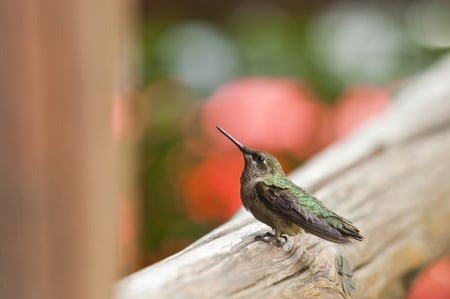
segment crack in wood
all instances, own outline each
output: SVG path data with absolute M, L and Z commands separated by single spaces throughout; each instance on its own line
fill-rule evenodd
M 279 284 L 288 280 L 290 280 L 294 278 L 295 277 L 299 276 L 303 273 L 309 270 L 310 268 L 310 266 L 308 265 L 304 265 L 306 266 L 303 266 L 299 269 L 293 273 L 282 278 L 278 280 L 271 283 L 269 287 L 271 287 Z
M 231 296 L 233 296 L 239 293 L 244 291 L 248 291 L 250 288 L 255 286 L 259 284 L 258 283 L 266 279 L 269 275 L 270 274 L 268 274 L 256 279 L 253 283 L 246 285 L 245 285 L 228 293 Z
M 341 286 L 343 291 L 346 295 L 351 296 L 351 295 L 355 289 L 355 285 L 353 279 L 353 272 L 349 263 L 345 257 L 343 255 L 339 254 L 336 258 L 336 270 L 339 276 L 340 282 L 341 282 Z

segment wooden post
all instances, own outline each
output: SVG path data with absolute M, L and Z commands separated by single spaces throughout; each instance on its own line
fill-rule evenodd
M 78 298 L 108 298 L 111 294 L 111 285 L 117 277 L 117 193 L 118 187 L 115 150 L 112 139 L 110 115 L 114 89 L 121 22 L 119 1 L 82 0 L 78 1 L 41 0 L 0 1 L 0 199 L 0 298 Z
M 366 237 L 365 241 L 340 246 L 306 233 L 291 239 L 284 250 L 267 243 L 255 241 L 254 236 L 270 229 L 242 210 L 233 218 L 179 253 L 123 279 L 117 286 L 116 299 L 167 298 L 394 298 L 403 298 L 408 281 L 418 269 L 448 252 L 450 248 L 450 166 L 450 57 L 447 57 L 431 69 L 412 79 L 396 94 L 392 108 L 378 119 L 349 138 L 331 147 L 290 176 L 295 182 L 311 191 L 331 208 L 355 223 Z

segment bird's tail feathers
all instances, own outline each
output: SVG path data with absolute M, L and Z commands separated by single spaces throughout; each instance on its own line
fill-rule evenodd
M 360 241 L 364 240 L 364 236 L 361 235 L 359 229 L 356 227 L 349 221 L 337 215 L 336 216 L 332 216 L 332 220 L 329 223 L 342 234 L 342 236 Z

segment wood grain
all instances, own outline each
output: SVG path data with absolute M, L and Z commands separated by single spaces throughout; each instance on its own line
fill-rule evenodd
M 290 239 L 288 245 L 281 249 L 263 242 L 254 241 L 254 236 L 269 230 L 242 209 L 228 222 L 214 230 L 181 252 L 125 278 L 117 284 L 116 298 L 123 299 L 154 298 L 401 298 L 410 279 L 418 269 L 448 252 L 450 245 L 450 130 L 450 57 L 447 57 L 425 72 L 409 80 L 396 95 L 392 108 L 379 118 L 347 139 L 331 147 L 290 175 L 293 181 L 311 191 L 327 205 L 356 224 L 366 237 L 366 241 L 343 245 L 337 245 L 308 234 L 303 234 Z

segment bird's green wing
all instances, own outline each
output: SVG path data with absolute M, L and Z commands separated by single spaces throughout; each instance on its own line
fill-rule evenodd
M 267 178 L 256 184 L 256 192 L 260 200 L 271 210 L 301 227 L 308 232 L 327 240 L 339 243 L 347 243 L 349 237 L 360 240 L 362 237 L 359 233 L 358 229 L 349 222 L 326 208 L 323 204 L 311 195 L 290 181 L 283 178 L 276 177 L 272 178 Z

